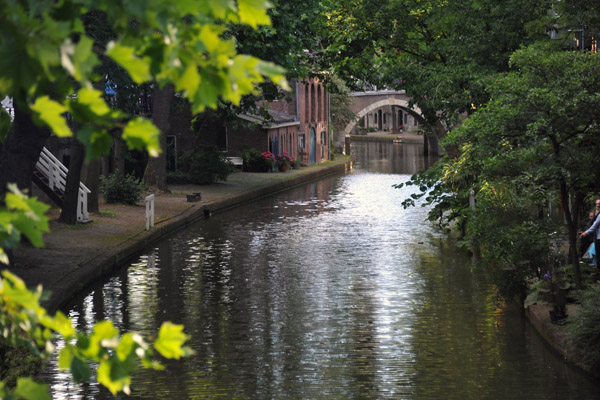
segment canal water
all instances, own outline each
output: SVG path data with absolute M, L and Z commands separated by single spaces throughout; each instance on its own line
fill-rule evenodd
M 132 397 L 148 399 L 579 399 L 600 399 L 600 387 L 548 351 L 516 308 L 500 303 L 492 286 L 472 266 L 469 259 L 433 224 L 426 222 L 426 207 L 402 208 L 401 201 L 411 194 L 412 188 L 394 189 L 391 185 L 407 181 L 410 175 L 433 161 L 423 156 L 419 145 L 385 143 L 360 143 L 351 145 L 357 164 L 348 174 L 325 178 L 213 216 L 156 244 L 136 260 L 77 299 L 67 310 L 81 329 L 89 331 L 95 320 L 110 318 L 121 330 L 134 330 L 151 336 L 165 320 L 183 324 L 196 353 L 192 358 L 167 363 L 167 371 L 139 371 L 133 376 Z M 66 373 L 58 372 L 54 363 L 46 375 L 55 399 L 112 398 L 109 392 L 93 384 L 75 385 Z

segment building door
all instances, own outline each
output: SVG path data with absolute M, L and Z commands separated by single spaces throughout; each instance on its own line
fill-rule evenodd
M 311 128 L 310 133 L 310 163 L 312 164 L 316 163 L 316 133 L 314 129 L 315 128 Z
M 277 137 L 272 137 L 270 141 L 270 147 L 269 151 L 276 157 L 278 157 L 280 153 L 279 152 L 279 138 Z

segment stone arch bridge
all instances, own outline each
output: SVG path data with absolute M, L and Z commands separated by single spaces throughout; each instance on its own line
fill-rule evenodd
M 365 127 L 374 127 L 379 130 L 400 133 L 401 130 L 408 131 L 416 131 L 425 121 L 419 108 L 415 105 L 409 106 L 410 99 L 404 91 L 382 90 L 376 91 L 353 92 L 349 95 L 352 99 L 350 109 L 357 115 L 358 119 L 347 124 L 343 131 L 343 136 L 358 133 L 358 128 L 360 122 Z M 439 148 L 437 138 L 433 135 L 427 135 L 427 140 L 425 144 L 433 154 L 438 153 Z

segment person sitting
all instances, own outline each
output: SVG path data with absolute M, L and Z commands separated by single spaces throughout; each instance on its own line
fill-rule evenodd
M 594 254 L 598 248 L 600 240 L 600 213 L 596 215 L 596 216 L 594 221 L 590 227 L 585 231 L 581 233 L 581 238 L 585 238 L 589 236 L 594 245 Z M 594 264 L 598 268 L 598 264 L 595 257 L 594 258 L 595 261 Z M 596 205 L 600 204 L 599 199 L 596 201 Z

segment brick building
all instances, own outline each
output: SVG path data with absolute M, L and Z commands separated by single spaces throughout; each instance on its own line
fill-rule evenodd
M 275 155 L 287 152 L 294 158 L 298 158 L 305 164 L 319 163 L 329 159 L 330 146 L 329 133 L 329 95 L 320 81 L 314 78 L 308 80 L 291 82 L 292 92 L 286 94 L 281 100 L 259 104 L 267 109 L 270 119 L 254 115 L 240 115 L 241 119 L 255 124 L 248 124 L 244 127 L 234 127 L 234 124 L 227 124 L 226 131 L 227 153 L 231 156 L 239 156 L 244 147 L 253 147 L 261 151 L 270 151 Z

